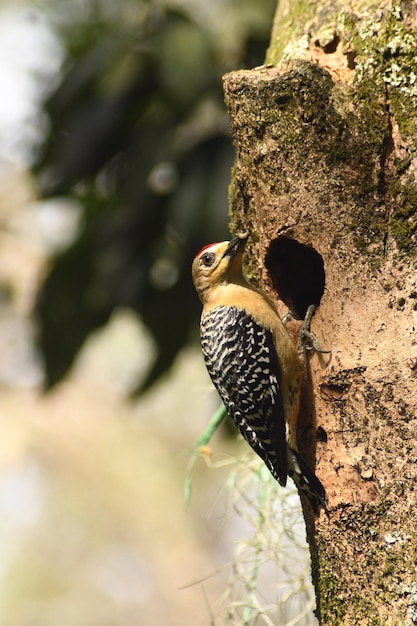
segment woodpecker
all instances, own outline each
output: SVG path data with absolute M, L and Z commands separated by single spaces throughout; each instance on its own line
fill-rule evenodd
M 249 234 L 243 233 L 230 240 L 205 246 L 194 258 L 192 269 L 193 282 L 203 306 L 200 327 L 202 349 L 207 370 L 222 400 L 229 415 L 244 438 L 265 463 L 272 475 L 284 487 L 289 476 L 294 480 L 299 490 L 307 496 L 317 516 L 321 505 L 327 511 L 325 488 L 288 441 L 289 434 L 295 427 L 299 409 L 300 393 L 304 368 L 296 347 L 279 316 L 273 302 L 267 294 L 252 286 L 245 280 L 242 270 L 242 256 Z

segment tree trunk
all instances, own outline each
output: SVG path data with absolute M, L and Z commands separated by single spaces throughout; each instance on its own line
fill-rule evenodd
M 417 310 L 417 9 L 414 0 L 395 3 L 352 2 L 280 0 L 265 66 L 249 71 L 232 72 L 224 77 L 225 97 L 230 112 L 236 155 L 230 198 L 232 231 L 249 229 L 253 235 L 247 269 L 250 277 L 281 298 L 280 312 L 289 307 L 302 317 L 309 303 L 320 303 L 312 328 L 322 347 L 332 350 L 327 360 L 315 355 L 310 359 L 310 386 L 305 389 L 298 447 L 316 460 L 316 471 L 326 488 L 330 507 L 329 520 L 323 515 L 316 523 L 306 515 L 307 529 L 312 551 L 319 619 L 322 624 L 414 624 L 417 617 Z

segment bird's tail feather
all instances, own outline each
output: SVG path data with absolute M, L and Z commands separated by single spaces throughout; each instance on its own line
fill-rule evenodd
M 288 448 L 289 452 L 288 457 L 288 474 L 294 481 L 299 491 L 306 495 L 311 505 L 316 516 L 319 514 L 319 508 L 321 507 L 328 513 L 326 493 L 324 488 L 321 482 L 314 473 L 292 448 Z

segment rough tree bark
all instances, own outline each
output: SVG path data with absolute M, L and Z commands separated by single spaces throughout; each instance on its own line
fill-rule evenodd
M 329 520 L 324 515 L 316 522 L 305 516 L 312 553 L 319 619 L 322 624 L 413 624 L 417 619 L 417 235 L 417 8 L 414 0 L 398 2 L 280 0 L 265 66 L 249 71 L 232 72 L 223 78 L 237 154 L 230 193 L 232 231 L 248 229 L 254 234 L 247 269 L 252 278 L 281 297 L 280 311 L 289 306 L 302 317 L 309 303 L 320 303 L 312 327 L 322 346 L 332 350 L 327 363 L 315 356 L 310 359 L 311 381 L 305 388 L 299 444 L 316 461 L 316 471 L 327 490 L 331 511 Z

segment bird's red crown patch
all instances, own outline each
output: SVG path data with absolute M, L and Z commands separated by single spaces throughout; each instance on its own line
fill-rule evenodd
M 213 242 L 203 247 L 196 255 L 196 257 L 198 257 L 207 249 L 211 247 L 217 243 L 219 242 Z

